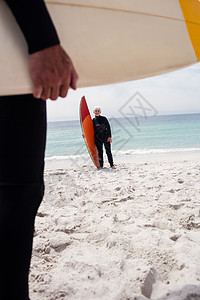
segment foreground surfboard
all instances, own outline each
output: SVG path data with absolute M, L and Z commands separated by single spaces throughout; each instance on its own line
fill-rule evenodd
M 199 61 L 200 55 L 200 1 L 195 0 L 73 0 L 47 0 L 46 3 L 57 28 L 62 44 L 66 51 L 71 56 L 79 75 L 78 87 L 106 84 L 142 78 L 171 71 L 191 65 Z M 0 0 L 0 63 L 1 67 L 0 78 L 0 95 L 32 92 L 32 88 L 29 74 L 27 48 L 23 36 L 5 2 Z
M 92 119 L 87 105 L 85 97 L 84 96 L 81 98 L 80 107 L 80 120 L 82 131 L 85 137 L 84 136 L 84 140 L 91 158 L 93 162 L 97 168 L 100 168 L 99 160 L 98 156 L 98 152 L 95 144 L 94 137 L 94 128 Z

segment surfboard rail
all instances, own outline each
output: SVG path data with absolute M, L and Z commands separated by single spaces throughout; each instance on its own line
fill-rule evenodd
M 92 160 L 94 164 L 97 168 L 100 168 L 99 160 L 98 156 L 98 152 L 95 144 L 94 137 L 94 130 L 93 123 L 87 104 L 85 97 L 84 95 L 82 98 L 81 97 L 79 112 L 80 110 L 80 121 L 82 132 L 84 135 L 84 139 L 87 149 Z

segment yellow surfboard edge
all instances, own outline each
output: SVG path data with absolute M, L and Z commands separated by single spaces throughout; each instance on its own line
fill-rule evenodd
M 180 4 L 182 10 L 189 36 L 195 52 L 197 59 L 197 61 L 200 61 L 200 1 L 198 0 L 179 0 Z

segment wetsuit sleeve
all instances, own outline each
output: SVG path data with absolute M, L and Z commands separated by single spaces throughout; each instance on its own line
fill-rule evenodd
M 52 21 L 48 12 L 45 4 L 43 0 L 34 0 L 30 1 L 28 0 L 5 0 L 10 8 L 15 18 L 23 33 L 28 45 L 28 50 L 29 54 L 33 53 L 58 44 L 60 43 L 58 36 Z
M 106 128 L 108 137 L 112 137 L 111 134 L 111 130 L 109 122 L 106 117 Z

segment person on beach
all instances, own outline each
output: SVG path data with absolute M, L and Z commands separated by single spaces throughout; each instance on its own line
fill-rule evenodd
M 112 144 L 111 131 L 110 124 L 105 116 L 101 116 L 101 108 L 97 106 L 94 109 L 93 114 L 94 112 L 95 116 L 93 119 L 94 132 L 95 144 L 97 148 L 99 157 L 100 168 L 103 168 L 103 145 L 104 145 L 108 159 L 110 166 L 112 169 L 116 169 L 113 162 L 113 157 L 111 151 L 111 142 Z
M 46 138 L 46 103 L 44 100 L 50 99 L 55 100 L 59 97 L 66 97 L 69 88 L 76 89 L 76 84 L 78 76 L 70 58 L 61 46 L 58 36 L 43 0 L 36 0 L 32 1 L 22 0 L 6 0 L 8 6 L 19 24 L 28 46 L 30 73 L 33 85 L 33 94 L 4 96 L 0 96 L 0 137 L 1 141 L 0 154 L 0 275 L 0 300 L 29 300 L 28 278 L 32 249 L 35 216 L 43 197 L 44 191 L 44 182 L 43 178 L 44 164 L 44 157 Z

